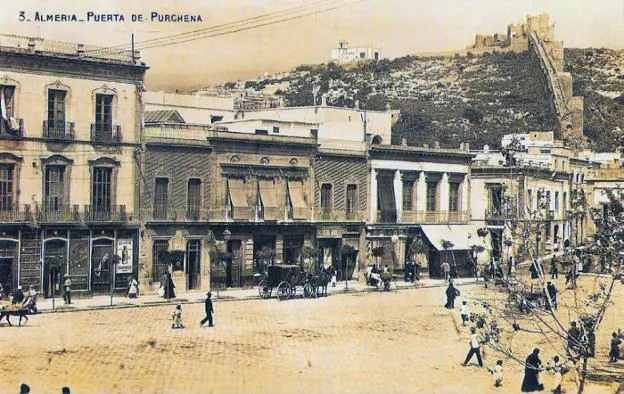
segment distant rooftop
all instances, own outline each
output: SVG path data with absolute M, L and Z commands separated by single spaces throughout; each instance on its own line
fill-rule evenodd
M 134 58 L 131 50 L 122 50 L 118 48 L 104 47 L 52 40 L 36 37 L 21 36 L 17 35 L 0 33 L 0 53 L 7 52 L 71 58 L 97 62 L 104 62 L 131 65 L 145 66 L 144 63 L 139 62 L 140 54 L 138 51 L 134 51 Z

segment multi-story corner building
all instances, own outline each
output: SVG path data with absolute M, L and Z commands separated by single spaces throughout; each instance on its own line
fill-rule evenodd
M 312 124 L 293 128 L 256 129 L 252 132 L 237 131 L 236 125 L 230 124 L 227 128 L 222 126 L 215 128 L 207 139 L 213 150 L 207 159 L 210 164 L 211 187 L 209 203 L 211 227 L 217 240 L 223 241 L 231 257 L 218 266 L 219 261 L 211 261 L 212 280 L 230 287 L 251 285 L 254 273 L 263 273 L 267 264 L 302 263 L 301 254 L 305 245 L 312 246 L 314 242 L 315 230 L 313 223 L 313 182 L 315 169 L 312 161 L 317 147 L 317 139 Z
M 112 279 L 117 290 L 126 286 L 130 275 L 137 275 L 139 266 L 138 176 L 137 151 L 140 147 L 141 105 L 140 97 L 146 65 L 137 61 L 139 54 L 78 44 L 10 35 L 0 35 L 0 226 L 0 282 L 8 292 L 18 285 L 35 287 L 48 297 L 57 290 L 60 278 L 67 273 L 73 281 L 73 290 L 86 293 L 110 292 Z M 117 263 L 117 270 L 112 269 L 113 263 Z
M 590 162 L 577 152 L 565 147 L 561 142 L 553 140 L 552 133 L 533 132 L 525 136 L 526 140 L 516 146 L 517 151 L 506 156 L 499 152 L 486 150 L 478 152 L 472 167 L 472 200 L 485 202 L 472 205 L 472 221 L 482 223 L 492 237 L 492 254 L 496 257 L 506 259 L 511 255 L 520 258 L 528 258 L 527 246 L 531 248 L 531 253 L 542 255 L 562 250 L 565 245 L 578 245 L 584 243 L 587 235 L 587 207 L 585 203 L 588 191 L 585 177 L 588 172 Z
M 616 196 L 624 190 L 624 170 L 619 153 L 613 160 L 604 161 L 600 163 L 597 162 L 592 165 L 592 170 L 587 179 L 588 190 L 587 207 L 590 209 L 596 209 L 600 212 L 602 217 L 608 217 L 611 213 L 608 206 L 610 201 L 607 194 L 607 190 L 613 191 Z M 596 232 L 596 224 L 593 219 L 592 215 L 589 215 L 587 229 L 590 236 Z
M 406 146 L 405 139 L 403 145 L 377 144 L 370 145 L 369 155 L 370 209 L 366 236 L 370 243 L 370 250 L 383 246 L 383 255 L 378 258 L 369 258 L 369 263 L 387 265 L 393 271 L 402 270 L 405 259 L 414 257 L 410 247 L 419 240 L 430 247 L 426 267 L 432 277 L 440 277 L 440 265 L 445 261 L 452 263 L 456 258 L 458 274 L 468 273 L 468 254 L 472 245 L 477 244 L 476 228 L 470 224 L 470 164 L 474 155 L 469 152 L 467 145 L 457 149 L 448 149 Z M 446 249 L 441 245 L 449 241 L 454 245 Z

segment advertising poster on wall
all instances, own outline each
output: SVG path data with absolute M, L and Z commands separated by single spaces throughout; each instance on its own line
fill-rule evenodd
M 117 243 L 117 254 L 119 258 L 119 261 L 117 265 L 117 274 L 132 273 L 132 260 L 133 252 L 132 254 L 133 246 L 133 241 L 129 239 L 120 239 Z

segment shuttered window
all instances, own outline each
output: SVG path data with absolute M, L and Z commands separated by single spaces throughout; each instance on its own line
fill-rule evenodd
M 94 167 L 93 170 L 91 190 L 92 202 L 93 210 L 97 212 L 111 212 L 111 204 L 112 198 L 111 194 L 112 188 L 112 168 L 104 167 Z
M 14 169 L 13 165 L 0 165 L 0 211 L 8 211 L 12 210 L 13 206 L 13 177 Z
M 154 203 L 154 217 L 157 219 L 165 219 L 167 215 L 168 195 L 168 186 L 169 180 L 166 178 L 156 178 L 155 182 Z
M 66 92 L 61 90 L 56 90 L 50 89 L 48 92 L 48 131 L 52 136 L 65 135 L 65 104 Z
M 427 182 L 427 211 L 428 211 L 432 212 L 437 210 L 437 190 L 438 182 Z
M 95 121 L 96 133 L 112 133 L 112 106 L 113 96 L 104 94 L 96 94 L 96 106 Z
M 330 184 L 323 184 L 321 188 L 321 209 L 324 211 L 331 211 L 332 207 L 332 185 Z
M 190 179 L 188 183 L 187 190 L 187 215 L 189 219 L 194 219 L 198 218 L 200 210 L 201 204 L 201 179 Z
M 167 271 L 167 264 L 166 257 L 164 253 L 168 251 L 169 245 L 168 240 L 154 240 L 153 243 L 152 253 L 153 265 L 153 281 L 161 281 L 163 277 Z
M 45 185 L 44 189 L 46 209 L 49 210 L 59 210 L 64 203 L 65 175 L 65 166 L 46 166 L 45 177 Z
M 402 209 L 405 211 L 412 211 L 413 207 L 413 198 L 414 180 L 403 180 L 402 197 Z
M 351 184 L 347 186 L 346 197 L 346 212 L 348 213 L 352 213 L 356 212 L 357 208 L 356 206 L 357 202 L 357 185 Z
M 448 210 L 451 212 L 458 212 L 459 210 L 460 203 L 459 202 L 459 193 L 460 183 L 452 182 L 449 185 L 449 205 Z

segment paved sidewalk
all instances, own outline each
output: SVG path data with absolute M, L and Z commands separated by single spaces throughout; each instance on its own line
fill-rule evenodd
M 38 299 L 38 308 L 41 313 L 49 313 L 122 308 L 144 307 L 171 304 L 179 304 L 202 303 L 205 298 L 205 291 L 189 291 L 191 292 L 178 293 L 176 298 L 172 300 L 167 300 L 155 294 L 145 295 L 135 299 L 116 295 L 112 297 L 103 295 L 86 298 L 74 298 L 71 305 L 65 305 L 61 297 L 54 299 Z M 211 290 L 214 302 L 234 301 L 260 299 L 257 287 L 252 288 Z M 366 285 L 363 279 L 356 281 L 349 281 L 347 285 L 343 282 L 339 282 L 336 287 L 328 287 L 328 294 L 338 294 L 377 291 L 374 287 Z M 446 286 L 445 280 L 425 278 L 415 283 L 411 283 L 400 280 L 393 282 L 393 290 L 414 289 Z M 476 283 L 474 278 L 459 278 L 454 280 L 455 285 L 463 285 Z

